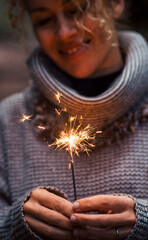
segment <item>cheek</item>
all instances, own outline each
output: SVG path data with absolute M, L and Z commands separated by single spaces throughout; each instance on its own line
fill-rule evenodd
M 97 31 L 98 25 L 98 21 L 91 18 L 91 14 L 88 15 L 83 18 L 82 24 L 84 25 L 87 30 L 88 28 L 88 32 L 92 32 L 92 33 Z
M 37 39 L 41 46 L 43 48 L 45 52 L 53 50 L 52 49 L 53 43 L 54 43 L 52 34 L 47 30 L 46 32 L 45 30 L 43 31 L 35 30 L 35 34 Z
M 105 27 L 99 20 L 95 19 L 92 18 L 92 15 L 90 15 L 86 16 L 83 20 L 83 24 L 86 28 L 87 30 L 88 28 L 88 32 L 86 29 L 86 33 L 87 31 L 93 39 L 94 38 L 96 41 L 100 41 L 103 42 L 107 40 L 107 36 L 106 32 Z

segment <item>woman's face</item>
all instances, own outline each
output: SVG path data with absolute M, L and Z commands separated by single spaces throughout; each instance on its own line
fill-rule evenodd
M 99 23 L 95 19 L 91 18 L 90 12 L 85 13 L 79 17 L 79 20 L 82 21 L 85 28 L 82 33 L 82 29 L 74 22 L 75 15 L 78 10 L 74 4 L 70 1 L 66 0 L 25 0 L 26 7 L 31 17 L 33 24 L 35 33 L 40 44 L 44 50 L 57 65 L 63 70 L 72 76 L 78 78 L 82 78 L 90 76 L 101 75 L 112 72 L 117 70 L 122 63 L 120 52 L 118 47 L 111 47 L 112 40 L 108 40 L 108 34 L 102 26 L 98 27 Z M 103 10 L 101 0 L 97 0 L 98 11 L 102 14 Z M 85 0 L 79 0 L 81 6 L 85 11 Z

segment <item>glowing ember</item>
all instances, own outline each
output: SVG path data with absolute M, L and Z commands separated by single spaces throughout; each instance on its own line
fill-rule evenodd
M 58 92 L 55 94 L 56 100 L 57 98 L 58 103 L 61 103 L 60 99 L 62 95 L 62 94 Z
M 31 119 L 32 115 L 28 116 L 24 114 L 22 114 L 22 116 L 20 120 L 18 121 L 21 122 L 25 122 L 27 120 L 31 120 L 30 117 Z
M 101 134 L 103 132 L 101 131 L 96 131 L 96 134 Z
M 38 126 L 39 129 L 43 130 L 47 129 L 46 128 L 42 126 Z
M 69 118 L 69 122 L 73 122 L 76 118 L 77 117 L 71 116 Z
M 69 165 L 69 171 L 71 168 L 71 162 Z

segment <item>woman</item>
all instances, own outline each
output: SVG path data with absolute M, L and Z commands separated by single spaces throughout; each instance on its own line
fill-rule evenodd
M 135 240 L 148 239 L 148 214 L 147 161 L 148 151 L 147 147 L 148 139 L 147 133 L 148 125 L 147 121 L 148 111 L 147 87 L 148 83 L 147 79 L 148 65 L 147 60 L 148 54 L 147 43 L 139 34 L 132 32 L 115 32 L 115 21 L 121 17 L 124 9 L 124 0 L 103 1 L 97 0 L 92 1 L 86 0 L 71 1 L 51 0 L 23 0 L 23 7 L 29 14 L 33 25 L 34 31 L 40 45 L 32 54 L 27 62 L 32 78 L 31 87 L 24 92 L 13 96 L 3 101 L 0 107 L 1 148 L 0 155 L 1 179 L 0 183 L 1 199 L 0 235 L 1 239 L 86 239 L 109 240 L 122 239 Z M 45 144 L 47 140 L 52 143 L 54 139 L 65 126 L 68 120 L 68 116 L 77 116 L 77 120 L 84 128 L 89 124 L 98 130 L 102 130 L 102 135 L 97 135 L 90 158 L 84 152 L 75 158 L 74 169 L 78 200 L 73 203 L 74 199 L 72 175 L 67 166 L 69 156 L 63 151 L 57 151 Z M 22 113 L 30 116 L 31 120 L 19 125 L 18 120 Z M 10 1 L 12 7 L 19 5 L 18 1 Z M 54 96 L 58 93 L 58 101 Z M 62 117 L 57 116 L 57 111 Z

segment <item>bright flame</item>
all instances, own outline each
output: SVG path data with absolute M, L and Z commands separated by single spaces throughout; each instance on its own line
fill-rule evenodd
M 56 100 L 57 98 L 58 103 L 61 103 L 60 99 L 62 95 L 62 94 L 58 92 L 55 94 Z
M 86 125 L 88 126 L 83 129 L 80 129 L 81 125 L 81 124 L 76 128 L 71 128 L 68 130 L 66 129 L 61 132 L 58 138 L 56 138 L 54 143 L 50 145 L 49 146 L 49 147 L 54 146 L 56 146 L 56 149 L 61 149 L 65 148 L 66 151 L 70 153 L 71 158 L 71 162 L 73 162 L 73 154 L 79 156 L 79 152 L 86 152 L 89 156 L 89 152 L 92 150 L 90 149 L 95 147 L 95 145 L 91 144 L 90 141 L 94 139 L 95 139 L 95 134 L 93 134 L 94 130 L 90 125 Z
M 27 120 L 31 120 L 30 117 L 31 119 L 32 115 L 28 116 L 24 114 L 22 114 L 22 116 L 19 121 L 20 122 L 25 122 Z

